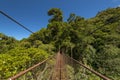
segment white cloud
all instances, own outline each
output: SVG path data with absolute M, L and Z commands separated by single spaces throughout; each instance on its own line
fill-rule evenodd
M 120 7 L 120 5 L 117 6 Z

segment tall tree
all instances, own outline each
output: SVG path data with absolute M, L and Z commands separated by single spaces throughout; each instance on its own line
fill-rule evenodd
M 63 15 L 61 10 L 57 8 L 53 8 L 49 10 L 48 13 L 49 16 L 53 16 L 50 20 L 49 18 L 49 22 L 59 21 L 62 22 L 63 20 Z
M 73 13 L 72 12 L 67 20 L 69 24 L 70 23 L 74 21 L 76 17 L 77 16 Z

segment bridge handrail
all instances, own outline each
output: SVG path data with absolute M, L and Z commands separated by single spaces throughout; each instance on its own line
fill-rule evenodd
M 8 79 L 9 80 L 14 80 L 18 78 L 28 72 L 39 66 L 44 63 L 50 59 L 54 57 L 54 55 L 46 59 L 41 62 L 40 62 L 37 64 L 36 64 L 33 66 L 23 71 L 22 71 L 14 76 Z
M 76 60 L 66 55 L 64 55 L 68 57 L 83 67 L 95 74 L 101 78 L 105 80 L 111 80 L 111 79 L 105 76 L 100 73 L 95 71 L 95 70 L 89 68 L 83 64 Z

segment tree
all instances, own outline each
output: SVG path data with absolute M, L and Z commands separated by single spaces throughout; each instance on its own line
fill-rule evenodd
M 12 37 L 7 36 L 1 33 L 0 34 L 0 39 L 1 37 L 0 42 L 0 53 L 3 53 L 9 51 L 7 50 L 13 49 L 16 45 L 18 41 L 14 38 Z
M 37 63 L 46 59 L 47 57 L 48 59 L 49 54 L 44 50 L 36 48 L 28 48 L 28 49 L 21 47 L 17 47 L 14 49 L 10 50 L 5 54 L 0 54 L 0 80 L 5 80 L 10 77 L 20 72 L 21 71 L 22 71 L 32 66 Z
M 77 16 L 73 13 L 72 12 L 67 20 L 68 23 L 70 23 L 74 21 L 76 17 Z
M 53 8 L 49 10 L 48 13 L 49 16 L 53 16 L 50 20 L 49 18 L 49 22 L 54 22 L 55 21 L 62 22 L 63 21 L 63 17 L 62 12 L 60 9 L 56 8 Z

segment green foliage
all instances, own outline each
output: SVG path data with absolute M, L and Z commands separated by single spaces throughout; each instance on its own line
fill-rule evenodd
M 19 72 L 26 69 L 31 66 L 45 59 L 49 56 L 46 51 L 42 50 L 43 49 L 31 48 L 27 49 L 18 47 L 18 48 L 13 49 L 4 54 L 1 54 L 0 57 L 0 79 L 4 79 L 9 78 L 9 77 L 14 75 Z
M 12 49 L 16 46 L 17 46 L 18 41 L 13 38 L 14 37 L 9 37 L 1 33 L 0 34 L 0 54 L 4 52 L 6 52 L 11 49 Z
M 49 19 L 49 22 L 60 21 L 60 23 L 63 19 L 62 12 L 60 9 L 56 8 L 53 8 L 48 11 L 48 15 L 51 16 L 53 15 L 53 18 Z
M 0 78 L 8 78 L 8 77 L 13 75 L 20 71 L 25 69 L 46 58 L 50 54 L 56 52 L 61 49 L 63 52 L 87 65 L 91 66 L 92 68 L 113 79 L 116 80 L 120 79 L 120 51 L 120 7 L 116 7 L 118 8 L 110 8 L 100 12 L 94 17 L 89 19 L 85 19 L 82 17 L 76 15 L 76 14 L 72 13 L 67 20 L 67 22 L 63 22 L 63 14 L 61 10 L 57 8 L 53 8 L 48 11 L 48 15 L 53 17 L 49 19 L 49 23 L 47 26 L 47 28 L 43 28 L 33 34 L 31 34 L 29 38 L 18 41 L 13 38 L 6 36 L 5 35 L 0 33 Z M 87 80 L 99 80 L 98 76 L 94 78 L 93 79 L 94 75 L 88 72 L 92 77 L 88 77 L 90 78 Z M 70 74 L 71 76 L 74 72 L 72 67 L 68 67 L 72 73 Z M 80 73 L 79 73 L 75 75 L 79 78 Z
M 96 59 L 94 60 L 97 60 L 93 63 L 97 64 L 97 65 L 99 69 L 98 70 L 102 73 L 103 73 L 108 76 L 112 78 L 113 79 L 117 79 L 115 78 L 119 77 L 120 73 L 119 75 L 120 71 L 120 67 L 119 69 L 120 63 L 119 65 L 120 57 L 120 49 L 115 46 L 109 45 L 105 45 L 105 47 L 104 47 L 102 52 L 98 54 L 97 55 Z

